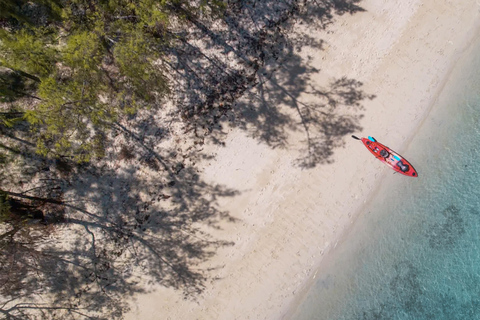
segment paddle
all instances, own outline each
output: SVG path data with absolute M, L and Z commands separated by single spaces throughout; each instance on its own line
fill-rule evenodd
M 376 142 L 376 139 L 373 137 L 369 137 L 371 136 L 368 137 L 370 141 L 375 142 Z M 352 139 L 353 138 L 357 140 L 362 140 L 359 138 L 354 135 L 352 135 Z

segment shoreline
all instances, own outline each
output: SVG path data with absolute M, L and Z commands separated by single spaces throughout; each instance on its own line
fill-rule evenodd
M 378 275 L 380 279 L 374 280 L 386 285 L 385 278 L 392 280 L 393 267 L 415 257 L 404 253 L 408 245 L 400 244 L 396 247 L 396 242 L 409 241 L 398 235 L 407 235 L 406 230 L 418 228 L 412 237 L 418 237 L 408 242 L 417 245 L 423 226 L 412 225 L 420 220 L 424 221 L 422 210 L 416 212 L 417 218 L 411 218 L 409 213 L 415 205 L 402 204 L 394 198 L 390 200 L 391 192 L 398 186 L 387 185 L 387 191 L 377 188 L 371 193 L 365 206 L 359 210 L 359 214 L 369 211 L 367 215 L 360 217 L 343 236 L 343 245 L 337 250 L 330 251 L 315 273 L 317 280 L 311 279 L 304 287 L 302 291 L 282 318 L 289 319 L 310 319 L 316 314 L 322 319 L 331 319 L 332 314 L 344 317 L 353 313 L 343 312 L 348 302 L 355 301 L 358 305 L 361 292 L 372 292 L 369 302 L 370 307 L 375 304 L 372 300 L 375 295 L 383 296 L 384 292 L 370 278 L 365 285 L 362 279 Z M 457 110 L 455 104 L 461 104 L 465 94 L 467 100 L 475 96 L 474 85 L 464 79 L 471 78 L 470 70 L 477 70 L 480 47 L 480 38 L 473 36 L 471 42 L 467 43 L 455 62 L 448 72 L 434 99 L 427 115 L 415 128 L 413 136 L 417 136 L 411 146 L 409 140 L 406 148 L 413 157 L 421 152 L 425 155 L 424 148 L 429 149 L 430 153 L 436 155 L 449 148 L 439 144 L 433 144 L 424 137 L 444 139 L 446 135 L 450 135 L 453 127 L 462 125 L 456 113 L 462 114 L 466 110 Z M 411 189 L 418 191 L 425 188 L 425 181 L 411 184 L 404 180 L 399 182 L 399 190 Z M 402 214 L 397 212 L 389 212 L 388 207 L 393 204 L 397 211 L 399 207 L 407 207 L 403 212 L 402 227 L 398 226 L 399 218 Z M 431 174 L 436 170 L 430 169 L 425 179 L 438 181 L 443 179 Z M 425 172 L 428 158 L 420 159 Z M 360 288 L 348 288 L 350 282 L 357 283 Z M 391 248 L 400 251 L 400 255 L 388 253 Z M 389 230 L 372 230 L 378 227 L 377 223 Z M 398 181 L 394 178 L 385 176 L 387 182 Z M 480 35 L 480 25 L 476 24 L 476 35 Z M 403 229 L 403 233 L 395 234 L 396 227 Z M 430 298 L 435 289 L 427 287 L 426 291 L 430 292 Z M 358 276 L 356 267 L 363 268 Z M 392 218 L 398 225 L 386 221 Z M 378 246 L 379 237 L 385 243 Z M 382 257 L 378 259 L 367 260 L 378 255 Z M 472 67 L 471 63 L 474 59 L 478 62 Z M 345 294 L 345 296 L 332 294 L 331 292 Z M 325 308 L 329 310 L 324 313 L 318 313 Z M 356 310 L 356 315 L 364 308 Z M 414 247 L 410 250 L 415 251 L 419 248 Z M 373 285 L 377 290 L 371 291 Z M 454 104 L 454 109 L 448 106 Z M 431 188 L 436 183 L 430 183 Z M 371 233 L 363 231 L 368 229 Z M 465 91 L 465 86 L 470 89 Z M 403 197 L 404 201 L 409 197 Z M 372 222 L 375 227 L 371 227 Z
M 412 129 L 408 138 L 400 146 L 399 150 L 405 150 L 412 142 L 416 134 L 422 127 L 427 120 L 437 102 L 440 95 L 443 91 L 459 61 L 474 45 L 480 43 L 480 20 L 472 27 L 463 45 L 458 48 L 460 50 L 450 59 L 448 69 L 443 76 L 441 81 L 430 101 L 420 121 Z M 335 254 L 335 250 L 330 250 L 319 263 L 317 267 L 301 289 L 299 294 L 289 306 L 281 317 L 283 319 L 288 319 L 292 317 L 305 299 L 312 287 L 316 283 L 315 279 L 317 274 L 322 272 L 323 269 L 328 268 L 326 265 Z M 337 243 L 341 244 L 346 241 L 351 236 L 350 232 L 353 228 L 353 224 L 367 209 L 374 200 L 381 188 L 381 183 L 377 183 L 370 193 L 362 206 L 358 208 L 353 216 L 352 222 L 345 231 L 339 238 Z M 390 172 L 385 171 L 379 179 L 380 180 Z
M 218 237 L 236 242 L 233 247 L 220 250 L 205 267 L 214 269 L 213 274 L 215 278 L 196 301 L 185 300 L 172 290 L 155 287 L 152 293 L 136 297 L 137 303 L 126 319 L 156 319 L 160 310 L 169 319 L 275 319 L 288 317 L 314 283 L 313 278 L 331 255 L 337 245 L 343 242 L 355 220 L 360 216 L 381 185 L 379 181 L 388 172 L 381 163 L 372 163 L 371 156 L 347 136 L 343 138 L 345 145 L 334 150 L 332 163 L 320 164 L 315 168 L 306 170 L 292 166 L 304 137 L 302 132 L 289 131 L 288 148 L 274 149 L 249 137 L 249 133 L 232 128 L 226 140 L 227 147 L 207 147 L 218 156 L 215 160 L 204 164 L 202 174 L 212 181 L 242 190 L 242 195 L 218 203 L 220 208 L 229 212 L 241 222 L 226 225 L 215 233 Z M 360 3 L 367 11 L 337 17 L 337 23 L 326 30 L 332 33 L 315 35 L 329 45 L 325 51 L 319 51 L 314 48 L 302 48 L 301 57 L 323 72 L 308 80 L 316 87 L 326 86 L 332 78 L 347 77 L 364 82 L 363 91 L 378 96 L 370 101 L 363 100 L 365 117 L 360 121 L 364 129 L 374 128 L 378 131 L 356 133 L 387 137 L 388 126 L 375 126 L 378 121 L 389 123 L 394 119 L 389 102 L 408 111 L 398 120 L 397 135 L 388 137 L 386 143 L 402 152 L 412 140 L 415 133 L 428 116 L 455 63 L 455 59 L 469 46 L 467 42 L 452 48 L 447 46 L 448 36 L 456 36 L 464 26 L 479 33 L 478 13 L 469 12 L 469 18 L 459 20 L 468 9 L 466 0 L 456 5 L 458 20 L 447 5 L 443 6 L 442 17 L 449 20 L 450 34 L 435 34 L 443 43 L 433 41 L 424 61 L 409 54 L 423 44 L 419 35 L 413 42 L 413 32 L 423 27 L 429 35 L 436 22 L 420 16 L 444 5 L 430 1 L 396 2 L 386 9 L 377 0 L 368 0 Z M 405 58 L 421 68 L 417 71 L 418 79 L 409 73 Z M 315 96 L 300 92 L 296 99 L 305 103 L 315 101 Z M 434 58 L 439 65 L 442 57 L 450 66 L 435 69 Z M 374 62 L 367 63 L 373 52 L 379 52 Z M 384 35 L 390 25 L 394 25 L 394 34 Z M 408 104 L 408 99 L 420 101 L 421 109 L 416 103 Z M 420 89 L 408 81 L 410 76 L 419 85 Z M 368 31 L 367 40 L 362 40 L 362 31 Z M 390 46 L 382 47 L 387 35 Z M 443 50 L 445 56 L 434 54 Z M 387 20 L 395 15 L 397 21 Z M 389 78 L 395 76 L 404 82 Z M 308 34 L 308 28 L 304 26 L 303 31 Z M 424 67 L 430 74 L 422 73 Z M 283 110 L 290 112 L 287 105 Z M 352 152 L 355 159 L 352 164 Z M 404 10 L 399 12 L 397 6 Z
M 412 142 L 416 134 L 422 127 L 428 118 L 436 104 L 440 95 L 448 82 L 453 71 L 459 62 L 459 58 L 463 57 L 474 45 L 480 43 L 480 20 L 475 24 L 470 31 L 471 34 L 467 36 L 463 46 L 459 47 L 460 51 L 454 54 L 440 84 L 428 105 L 420 121 L 414 127 L 406 141 L 400 146 L 399 150 L 405 150 Z M 289 319 L 301 305 L 311 288 L 316 283 L 315 279 L 317 274 L 321 272 L 328 260 L 335 254 L 335 250 L 330 250 L 318 264 L 317 269 L 312 274 L 301 289 L 299 294 L 294 300 L 281 317 L 283 319 Z M 374 200 L 380 189 L 381 184 L 377 183 L 374 188 L 369 194 L 364 204 L 356 210 L 352 223 L 345 231 L 343 235 L 339 237 L 338 243 L 340 244 L 345 241 L 350 235 L 350 231 L 353 227 L 353 223 L 361 216 Z M 390 172 L 386 171 L 381 175 L 384 176 Z M 379 180 L 383 180 L 381 176 Z

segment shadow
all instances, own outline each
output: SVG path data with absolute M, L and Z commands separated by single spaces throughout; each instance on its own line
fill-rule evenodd
M 198 159 L 214 157 L 202 152 L 205 138 L 221 145 L 226 126 L 238 126 L 273 148 L 287 148 L 292 132 L 302 132 L 304 136 L 297 164 L 307 169 L 330 161 L 334 150 L 342 145 L 342 137 L 360 129 L 361 101 L 374 97 L 363 92 L 359 81 L 342 77 L 335 79 L 325 88 L 311 88 L 311 76 L 321 72 L 295 53 L 297 48 L 308 45 L 321 51 L 324 43 L 308 36 L 292 39 L 287 34 L 292 19 L 318 24 L 324 30 L 337 14 L 362 12 L 356 1 L 275 1 L 239 0 L 230 2 L 223 16 L 224 24 L 216 24 L 201 16 L 187 15 L 189 31 L 169 31 L 175 37 L 172 46 L 163 49 L 169 54 L 164 62 L 171 75 L 173 97 L 178 108 L 170 112 L 158 113 L 158 106 L 114 123 L 105 159 L 96 159 L 95 164 L 80 166 L 65 159 L 47 162 L 39 160 L 38 166 L 46 164 L 48 169 L 34 171 L 30 177 L 33 185 L 25 192 L 9 192 L 10 196 L 42 211 L 42 221 L 29 221 L 29 226 L 9 224 L 0 239 L 2 251 L 0 258 L 0 311 L 7 319 L 62 318 L 118 319 L 129 309 L 129 297 L 148 291 L 146 284 L 155 284 L 181 291 L 186 299 L 194 299 L 212 279 L 212 269 L 222 267 L 207 265 L 219 248 L 231 246 L 235 243 L 213 237 L 210 231 L 228 223 L 235 223 L 238 219 L 219 209 L 218 200 L 237 196 L 239 191 L 204 181 L 194 165 Z M 34 147 L 18 139 L 26 139 L 21 135 L 12 135 L 8 140 L 25 150 Z M 315 102 L 304 102 L 301 97 L 304 93 L 313 96 Z M 346 108 L 353 108 L 356 112 L 344 112 Z
M 308 0 L 303 3 L 308 7 L 307 11 L 311 13 L 303 16 L 303 21 L 319 29 L 326 30 L 328 26 L 334 23 L 335 15 L 352 14 L 366 11 L 358 5 L 362 0 L 314 0 L 308 1 Z
M 312 30 L 325 30 L 335 20 L 335 16 L 365 11 L 358 4 L 360 0 L 344 1 L 232 1 L 224 14 L 225 25 L 218 26 L 206 23 L 198 16 L 188 15 L 187 20 L 191 23 L 192 31 L 176 35 L 178 42 L 170 50 L 171 58 L 168 63 L 178 82 L 174 90 L 184 123 L 198 137 L 198 131 L 208 133 L 199 137 L 203 140 L 206 135 L 215 143 L 219 143 L 218 134 L 223 134 L 225 126 L 236 126 L 248 131 L 251 136 L 264 142 L 274 148 L 288 146 L 289 132 L 303 130 L 304 136 L 296 163 L 303 168 L 312 168 L 319 164 L 329 163 L 335 149 L 344 145 L 343 137 L 361 129 L 360 124 L 362 107 L 361 101 L 376 97 L 361 91 L 362 83 L 358 80 L 341 77 L 332 80 L 327 88 L 312 88 L 312 76 L 321 72 L 311 65 L 311 59 L 305 62 L 297 52 L 303 47 L 307 46 L 323 51 L 324 42 L 307 34 L 291 35 L 294 23 L 307 23 Z M 314 96 L 315 102 L 303 103 L 300 94 Z M 281 105 L 290 106 L 295 112 L 282 110 Z M 201 39 L 202 47 L 198 46 L 197 39 Z
M 7 192 L 12 197 L 26 201 L 32 206 L 43 212 L 43 219 L 30 227 L 13 224 L 9 234 L 5 232 L 0 241 L 2 251 L 0 268 L 1 294 L 0 311 L 12 318 L 19 317 L 27 320 L 32 311 L 46 315 L 76 316 L 83 314 L 95 319 L 119 319 L 129 307 L 127 298 L 135 294 L 145 292 L 145 284 L 152 283 L 181 291 L 185 297 L 193 298 L 202 292 L 212 267 L 205 267 L 204 263 L 210 259 L 219 247 L 232 246 L 232 242 L 213 238 L 208 232 L 209 228 L 220 228 L 221 222 L 234 223 L 236 219 L 215 207 L 218 198 L 235 196 L 237 192 L 218 185 L 212 185 L 202 181 L 193 168 L 184 168 L 176 172 L 163 170 L 152 180 L 138 177 L 137 169 L 128 166 L 120 172 L 106 168 L 85 167 L 72 174 L 68 185 L 62 184 L 60 193 L 53 194 L 52 179 L 48 184 L 48 188 L 38 188 L 36 196 Z M 34 296 L 51 297 L 51 303 L 35 301 Z
M 237 104 L 238 110 L 243 110 L 239 119 L 240 127 L 249 131 L 250 135 L 263 141 L 272 147 L 288 147 L 288 132 L 303 131 L 304 136 L 296 163 L 303 168 L 312 168 L 319 164 L 330 163 L 335 149 L 344 145 L 343 138 L 361 129 L 360 124 L 362 107 L 360 101 L 367 99 L 373 99 L 374 95 L 368 95 L 359 89 L 363 84 L 353 79 L 342 78 L 332 81 L 327 89 L 319 89 L 310 87 L 310 77 L 319 71 L 302 63 L 299 57 L 293 56 L 287 60 L 283 66 L 268 78 L 259 77 L 263 80 L 257 87 L 258 91 L 250 93 L 246 102 Z M 300 97 L 304 94 L 312 95 L 315 102 L 303 103 Z M 277 107 L 281 105 L 288 106 L 290 110 Z
M 14 102 L 19 99 L 27 97 L 28 98 L 32 98 L 37 100 L 40 99 L 33 94 L 36 89 L 37 83 L 36 83 L 30 79 L 23 77 L 17 73 L 11 71 L 0 67 L 0 103 L 7 102 Z
M 151 142 L 134 132 L 131 125 L 118 122 L 114 130 L 118 138 L 122 138 L 97 165 L 78 165 L 66 159 L 46 162 L 41 157 L 33 164 L 38 168 L 29 176 L 37 184 L 22 192 L 5 191 L 15 203 L 22 203 L 23 212 L 12 216 L 24 218 L 3 221 L 0 237 L 0 311 L 7 319 L 62 318 L 118 319 L 130 308 L 128 297 L 147 292 L 145 285 L 156 284 L 182 292 L 185 298 L 193 299 L 204 290 L 206 282 L 212 281 L 211 272 L 218 266 L 207 264 L 219 248 L 233 246 L 233 242 L 213 237 L 208 230 L 219 229 L 226 223 L 234 223 L 238 220 L 217 207 L 217 200 L 238 195 L 238 191 L 204 181 L 195 168 L 187 163 L 187 153 L 179 153 L 176 148 L 162 148 L 163 155 L 155 150 L 165 137 L 166 130 L 160 130 L 159 139 Z M 15 141 L 20 154 L 29 155 L 25 160 L 34 159 L 33 145 L 22 143 L 22 135 Z M 127 156 L 117 151 L 122 145 L 128 149 Z M 37 216 L 28 216 L 35 211 Z

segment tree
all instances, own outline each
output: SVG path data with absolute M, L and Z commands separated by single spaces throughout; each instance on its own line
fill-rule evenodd
M 17 22 L 17 27 L 8 26 L 0 30 L 0 66 L 9 69 L 11 73 L 24 80 L 13 85 L 4 81 L 0 82 L 0 90 L 12 99 L 27 95 L 22 89 L 25 82 L 33 82 L 38 91 L 33 95 L 28 95 L 41 101 L 25 108 L 25 119 L 31 126 L 37 141 L 38 152 L 44 156 L 70 156 L 81 162 L 89 161 L 92 156 L 101 156 L 106 133 L 111 125 L 122 115 L 131 114 L 162 97 L 168 90 L 167 82 L 157 62 L 163 52 L 159 50 L 165 39 L 161 33 L 162 27 L 168 23 L 168 16 L 165 7 L 166 2 L 146 1 L 135 5 L 128 1 L 96 3 L 78 0 L 67 1 L 62 9 L 55 1 L 44 1 L 40 4 L 59 14 L 61 20 L 52 20 L 44 26 L 32 25 L 26 17 L 19 15 L 26 3 L 13 3 L 6 15 Z
M 35 2 L 26 0 L 0 0 L 0 6 L 2 9 L 0 12 L 0 19 L 10 27 L 19 25 L 20 24 L 34 25 L 38 26 L 46 24 L 48 20 L 61 20 L 61 13 L 62 5 L 60 0 L 36 0 Z

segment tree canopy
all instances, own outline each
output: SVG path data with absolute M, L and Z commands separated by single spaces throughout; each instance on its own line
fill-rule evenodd
M 168 24 L 182 19 L 182 12 L 192 11 L 201 14 L 214 14 L 220 12 L 223 6 L 221 1 L 202 0 L 195 5 L 190 2 L 177 0 L 111 1 L 74 0 L 68 1 L 45 0 L 34 3 L 18 0 L 2 0 L 2 26 L 0 30 L 0 92 L 10 100 L 22 97 L 33 97 L 37 100 L 23 108 L 24 114 L 22 119 L 29 123 L 36 140 L 37 152 L 44 156 L 70 156 L 81 162 L 88 161 L 94 156 L 101 156 L 105 132 L 119 116 L 135 113 L 138 109 L 159 101 L 170 91 L 161 62 L 166 46 L 173 35 L 167 32 Z M 5 80 L 9 74 L 17 79 L 17 84 Z M 34 91 L 25 93 L 24 86 L 28 87 Z

